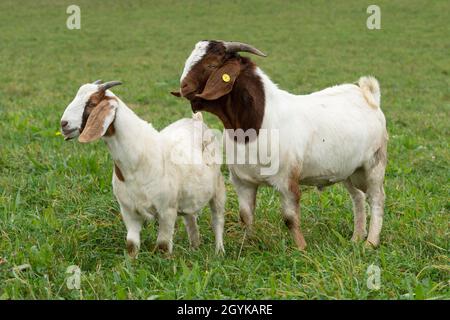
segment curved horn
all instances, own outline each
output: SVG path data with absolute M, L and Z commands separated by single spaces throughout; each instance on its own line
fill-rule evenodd
M 94 83 L 93 81 L 93 84 L 97 84 L 95 85 L 100 84 L 102 83 L 102 81 L 100 78 L 98 81 L 97 79 Z
M 266 57 L 267 55 L 262 52 L 251 45 L 239 42 L 230 42 L 224 41 L 223 43 L 225 47 L 227 52 L 248 52 L 259 56 Z
M 109 89 L 114 86 L 120 85 L 123 83 L 119 81 L 110 81 L 108 82 L 107 82 L 103 84 L 99 87 L 99 89 L 105 91 Z

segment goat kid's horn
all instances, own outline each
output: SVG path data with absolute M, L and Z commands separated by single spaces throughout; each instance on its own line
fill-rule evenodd
M 103 84 L 99 87 L 99 90 L 101 90 L 105 91 L 111 88 L 112 87 L 119 85 L 120 85 L 123 83 L 119 81 L 109 81 L 111 82 L 107 82 Z
M 248 52 L 259 56 L 266 57 L 267 55 L 262 52 L 251 45 L 239 42 L 230 42 L 224 41 L 223 43 L 225 47 L 227 52 Z
M 98 81 L 97 79 L 94 83 L 93 81 L 93 84 L 97 84 L 95 85 L 100 84 L 102 83 L 102 81 L 100 78 Z

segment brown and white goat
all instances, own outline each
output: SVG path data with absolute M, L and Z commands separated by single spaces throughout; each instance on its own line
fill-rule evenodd
M 260 148 L 268 143 L 267 135 L 261 135 L 262 131 L 276 131 L 279 137 L 278 156 L 278 171 L 273 174 L 262 174 L 263 163 L 229 164 L 232 181 L 238 194 L 241 220 L 249 227 L 253 222 L 256 194 L 259 185 L 266 184 L 273 186 L 280 191 L 282 199 L 282 215 L 299 249 L 305 249 L 306 243 L 300 228 L 299 216 L 300 184 L 322 187 L 342 181 L 352 198 L 354 207 L 354 241 L 366 238 L 366 216 L 364 203 L 367 195 L 371 209 L 371 218 L 367 242 L 374 246 L 379 244 L 384 208 L 384 194 L 383 183 L 386 164 L 387 144 L 388 137 L 384 115 L 380 108 L 380 91 L 378 81 L 371 77 L 362 77 L 357 84 L 343 84 L 306 95 L 295 95 L 280 89 L 247 57 L 240 56 L 238 52 L 247 52 L 261 56 L 265 56 L 261 51 L 247 44 L 236 42 L 212 41 L 202 41 L 197 43 L 186 62 L 180 81 L 180 90 L 171 94 L 188 98 L 194 112 L 204 110 L 212 113 L 219 117 L 226 129 L 239 129 L 256 132 L 256 137 L 244 140 L 248 147 Z M 240 142 L 225 134 L 225 141 L 228 146 L 230 141 L 238 146 Z
M 73 100 L 66 109 L 61 120 L 62 133 L 67 140 L 77 137 L 79 141 L 85 143 L 101 139 L 105 141 L 114 161 L 114 172 L 112 181 L 113 191 L 120 205 L 121 214 L 127 230 L 127 250 L 131 256 L 136 256 L 140 246 L 140 232 L 145 221 L 154 219 L 158 221 L 157 247 L 161 250 L 171 252 L 174 229 L 177 215 L 183 216 L 191 245 L 196 248 L 200 242 L 197 222 L 197 216 L 204 206 L 209 203 L 212 215 L 212 222 L 216 243 L 216 252 L 224 252 L 223 241 L 225 188 L 219 165 L 210 162 L 211 154 L 219 151 L 221 145 L 215 140 L 202 140 L 202 132 L 208 129 L 202 120 L 201 114 L 194 115 L 192 119 L 180 119 L 160 131 L 155 130 L 152 125 L 141 119 L 108 89 L 121 82 L 110 82 L 102 84 L 98 81 L 81 86 Z

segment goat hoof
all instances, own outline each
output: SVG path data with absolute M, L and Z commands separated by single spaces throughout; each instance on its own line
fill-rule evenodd
M 245 212 L 240 212 L 239 219 L 240 217 L 240 222 L 247 228 L 251 228 L 251 227 L 253 223 L 253 219 L 252 215 Z
M 225 252 L 225 250 L 223 246 L 224 245 L 218 245 L 220 246 L 216 246 L 215 253 L 215 254 L 220 256 L 224 256 Z
M 351 241 L 357 243 L 363 241 L 366 237 L 366 235 L 364 234 L 353 234 L 353 237 L 352 235 Z
M 171 251 L 171 250 L 170 246 L 168 242 L 160 242 L 162 243 L 157 243 L 157 249 L 159 252 L 166 253 L 170 253 Z
M 133 259 L 137 257 L 138 250 L 139 250 L 138 246 L 137 246 L 131 241 L 127 241 L 127 251 L 130 258 L 134 258 Z
M 379 241 L 373 241 L 373 242 L 368 240 L 366 241 L 365 242 L 365 247 L 369 249 L 376 249 L 379 245 Z
M 193 250 L 197 250 L 200 246 L 200 241 L 196 241 L 191 243 L 190 244 L 190 248 Z

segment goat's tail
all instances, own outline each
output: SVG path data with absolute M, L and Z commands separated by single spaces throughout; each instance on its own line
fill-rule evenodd
M 380 106 L 380 88 L 379 83 L 377 79 L 371 76 L 363 76 L 365 77 L 361 77 L 358 81 L 358 84 L 362 91 L 364 97 L 368 103 L 368 104 L 374 108 L 379 108 Z

